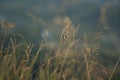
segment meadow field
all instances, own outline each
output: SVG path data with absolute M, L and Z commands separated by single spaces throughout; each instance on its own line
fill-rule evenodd
M 100 39 L 103 34 L 105 34 L 105 33 L 108 28 L 109 27 L 104 26 L 97 32 L 93 42 L 89 40 L 88 41 L 87 34 L 84 35 L 84 40 L 81 44 L 79 38 L 77 38 L 77 34 L 79 30 L 79 25 L 77 28 L 73 25 L 71 20 L 67 17 L 65 17 L 64 20 L 64 25 L 65 25 L 59 37 L 59 43 L 57 47 L 53 50 L 49 45 L 47 41 L 47 37 L 46 34 L 42 34 L 43 38 L 43 40 L 37 45 L 33 43 L 26 40 L 24 36 L 25 35 L 19 34 L 9 35 L 9 30 L 10 30 L 15 27 L 13 22 L 9 22 L 3 21 L 1 23 L 1 29 L 2 27 L 0 42 L 0 80 L 118 80 L 120 79 L 119 74 L 118 65 L 119 67 L 120 57 L 118 57 L 118 58 L 112 67 L 113 68 L 106 68 L 108 67 L 103 64 L 99 63 L 97 57 L 98 57 L 100 53 L 99 52 L 101 43 Z
M 0 0 L 0 80 L 120 80 L 120 26 L 120 0 L 17 0 Z

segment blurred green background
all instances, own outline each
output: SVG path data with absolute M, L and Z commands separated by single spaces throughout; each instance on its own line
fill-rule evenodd
M 100 57 L 100 61 L 105 64 L 109 62 L 110 64 L 114 63 L 120 54 L 120 29 L 120 0 L 0 0 L 0 20 L 4 20 L 12 22 L 16 23 L 15 24 L 15 28 L 11 30 L 12 34 L 18 33 L 22 33 L 26 38 L 26 39 L 35 43 L 37 43 L 42 40 L 42 34 L 44 33 L 47 37 L 47 39 L 48 43 L 54 47 L 58 44 L 58 38 L 60 34 L 60 33 L 64 26 L 63 21 L 64 17 L 69 17 L 75 26 L 80 25 L 80 29 L 78 35 L 79 38 L 82 39 L 84 34 L 87 34 L 88 38 L 88 40 L 92 40 L 94 37 L 97 31 L 103 26 L 109 26 L 109 28 L 102 37 L 101 40 L 101 48 L 100 53 L 101 53 L 99 57 Z

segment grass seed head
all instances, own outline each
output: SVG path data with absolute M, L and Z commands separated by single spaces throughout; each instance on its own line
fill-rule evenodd
M 4 29 L 10 29 L 14 27 L 15 26 L 13 22 L 11 22 L 1 21 L 1 24 Z

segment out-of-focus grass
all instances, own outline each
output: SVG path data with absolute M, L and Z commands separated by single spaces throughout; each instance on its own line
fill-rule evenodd
M 79 29 L 79 27 L 75 27 L 72 23 L 69 18 L 65 18 L 64 21 L 64 23 L 65 27 L 64 27 L 62 32 L 61 32 L 59 45 L 56 50 L 52 51 L 49 48 L 45 38 L 43 34 L 43 40 L 39 45 L 38 47 L 35 47 L 35 45 L 24 40 L 23 36 L 21 36 L 22 39 L 20 40 L 16 38 L 19 35 L 15 36 L 11 36 L 7 44 L 9 44 L 7 46 L 3 45 L 5 44 L 8 30 L 14 27 L 13 23 L 5 22 L 7 21 L 1 22 L 3 30 L 3 35 L 1 35 L 0 49 L 0 80 L 112 80 L 112 78 L 120 60 L 118 60 L 111 74 L 109 74 L 109 70 L 106 69 L 103 65 L 98 63 L 96 60 L 96 55 L 97 51 L 99 48 L 100 43 L 99 39 L 103 32 L 106 28 L 104 27 L 98 32 L 95 41 L 96 39 L 96 42 L 93 47 L 90 46 L 89 41 L 85 35 L 83 44 L 79 44 L 80 39 L 77 39 L 76 34 Z M 82 45 L 82 48 L 79 48 L 80 45 Z

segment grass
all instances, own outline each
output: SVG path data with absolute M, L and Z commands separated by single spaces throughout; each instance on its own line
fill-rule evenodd
M 103 27 L 97 34 L 95 39 L 96 43 L 92 45 L 94 46 L 93 47 L 90 45 L 86 35 L 84 36 L 84 40 L 83 44 L 79 44 L 80 39 L 77 39 L 77 33 L 79 29 L 79 27 L 75 27 L 72 23 L 69 18 L 65 18 L 64 21 L 65 26 L 62 31 L 60 37 L 59 45 L 55 51 L 51 51 L 47 44 L 45 36 L 43 34 L 43 40 L 36 48 L 35 44 L 28 42 L 25 39 L 22 35 L 18 34 L 13 35 L 8 39 L 7 39 L 7 35 L 9 30 L 14 27 L 14 24 L 5 21 L 1 22 L 3 32 L 1 32 L 0 45 L 0 80 L 112 80 L 113 75 L 119 64 L 120 60 L 120 57 L 118 60 L 112 72 L 113 73 L 109 73 L 109 69 L 108 71 L 103 65 L 98 63 L 96 60 L 96 55 L 97 51 L 100 47 L 100 37 L 106 29 L 106 27 Z M 8 41 L 7 45 L 5 45 L 6 40 L 9 40 Z M 16 38 L 19 37 L 21 38 L 21 40 Z M 82 45 L 82 48 L 79 48 L 80 45 Z

